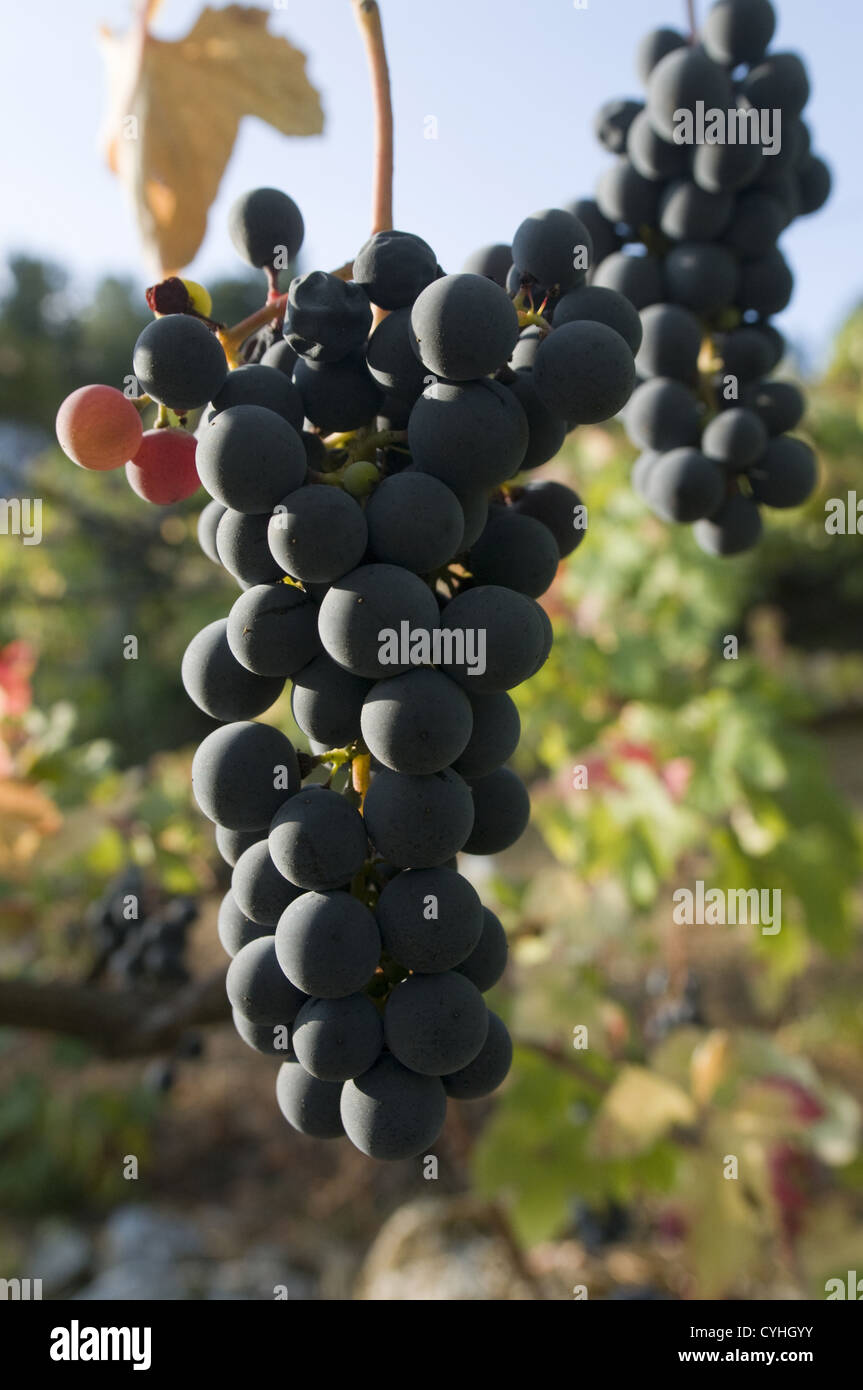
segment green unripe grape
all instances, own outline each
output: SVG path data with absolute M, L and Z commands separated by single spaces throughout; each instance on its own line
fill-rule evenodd
M 342 479 L 343 488 L 353 497 L 358 498 L 369 496 L 380 481 L 380 472 L 374 463 L 366 461 L 357 461 L 346 469 Z

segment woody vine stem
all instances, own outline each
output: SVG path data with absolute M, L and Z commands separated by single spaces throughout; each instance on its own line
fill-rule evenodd
M 371 234 L 391 229 L 393 225 L 393 175 L 394 153 L 393 118 L 389 72 L 384 42 L 380 11 L 377 0 L 351 0 L 353 11 L 364 42 L 371 81 L 374 118 L 374 152 Z

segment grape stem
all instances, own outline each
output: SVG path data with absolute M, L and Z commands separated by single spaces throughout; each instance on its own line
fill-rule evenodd
M 268 286 L 267 301 L 268 305 L 280 300 L 279 279 L 279 272 L 273 266 L 265 265 L 264 270 Z M 282 313 L 284 313 L 284 308 L 282 305 Z
M 372 235 L 393 227 L 393 169 L 394 157 L 393 118 L 390 80 L 379 7 L 376 0 L 351 0 L 353 11 L 364 42 L 371 80 L 374 115 L 374 162 L 372 208 Z
M 530 326 L 538 326 L 544 336 L 551 331 L 551 325 L 543 315 L 531 309 L 517 309 L 518 321 L 520 330 Z
M 690 44 L 694 44 L 697 39 L 697 24 L 695 4 L 695 0 L 686 0 L 686 5 L 690 35 L 689 40 Z
M 331 450 L 344 450 L 348 456 L 348 462 L 360 461 L 366 458 L 368 453 L 407 441 L 407 430 L 366 431 L 362 429 L 344 433 L 328 435 L 324 440 L 325 446 Z
M 363 801 L 368 790 L 370 779 L 370 754 L 366 752 L 358 752 L 354 757 L 352 763 L 352 784 L 355 791 L 360 796 L 360 810 L 362 810 Z
M 237 355 L 245 340 L 259 328 L 263 327 L 281 314 L 283 317 L 287 303 L 287 293 L 264 304 L 260 309 L 230 328 L 216 332 L 229 362 L 232 367 L 237 364 Z

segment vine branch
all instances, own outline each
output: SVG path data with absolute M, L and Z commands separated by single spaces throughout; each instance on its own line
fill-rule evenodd
M 112 1060 L 169 1052 L 188 1028 L 230 1020 L 230 1009 L 225 992 L 225 971 L 220 971 L 188 984 L 168 996 L 106 990 L 89 985 L 10 979 L 0 981 L 0 1025 L 62 1034 L 83 1040 Z
M 376 0 L 351 0 L 354 14 L 364 42 L 371 80 L 374 117 L 374 164 L 372 210 L 372 234 L 393 228 L 393 177 L 394 149 L 391 89 L 379 7 Z

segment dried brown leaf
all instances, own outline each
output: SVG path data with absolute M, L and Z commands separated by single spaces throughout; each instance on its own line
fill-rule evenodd
M 305 55 L 268 29 L 269 11 L 234 4 L 219 10 L 205 8 L 186 37 L 167 42 L 139 29 L 120 36 L 105 30 L 100 36 L 109 84 L 109 113 L 105 130 L 106 158 L 131 198 L 148 262 L 160 276 L 177 272 L 192 260 L 205 236 L 208 211 L 215 198 L 244 114 L 257 116 L 285 135 L 315 135 L 324 127 L 319 95 L 305 74 Z

